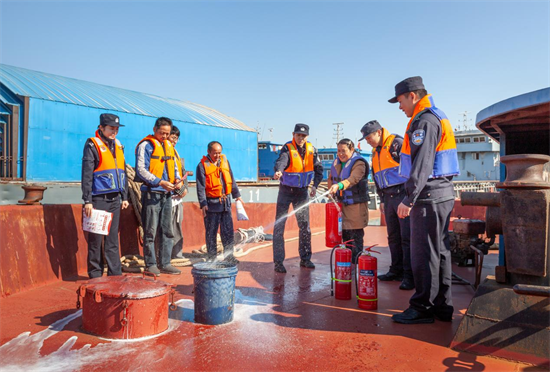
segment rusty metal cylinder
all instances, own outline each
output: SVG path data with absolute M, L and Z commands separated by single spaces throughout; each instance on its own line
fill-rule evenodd
M 462 206 L 463 205 L 483 206 L 492 207 L 500 207 L 500 193 L 471 192 L 462 192 L 460 196 Z
M 82 329 L 97 336 L 113 339 L 135 339 L 155 335 L 166 331 L 168 327 L 169 296 L 173 296 L 174 292 L 170 283 L 133 276 L 111 276 L 92 279 L 81 285 L 77 291 L 77 308 L 82 298 Z
M 545 177 L 544 168 L 547 163 L 550 162 L 550 156 L 539 154 L 522 154 L 520 155 L 510 155 L 501 157 L 501 162 L 506 165 L 506 180 L 501 183 L 497 183 L 497 188 L 541 188 L 545 189 L 550 188 L 550 181 Z

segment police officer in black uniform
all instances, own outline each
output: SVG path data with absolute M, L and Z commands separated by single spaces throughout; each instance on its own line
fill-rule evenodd
M 411 119 L 408 125 L 401 154 L 400 174 L 408 177 L 405 186 L 407 196 L 398 207 L 398 215 L 402 218 L 411 215 L 411 261 L 416 290 L 410 301 L 410 306 L 402 313 L 393 315 L 392 319 L 396 322 L 406 324 L 434 323 L 434 317 L 440 320 L 450 322 L 454 311 L 451 290 L 452 273 L 450 248 L 448 230 L 451 213 L 454 205 L 453 176 L 459 174 L 455 140 L 452 128 L 444 113 L 435 106 L 431 95 L 427 94 L 421 77 L 417 76 L 406 79 L 395 86 L 395 97 L 389 100 L 390 104 L 399 102 L 399 108 Z
M 300 123 L 295 125 L 293 136 L 293 140 L 283 146 L 274 167 L 275 172 L 274 179 L 281 179 L 276 210 L 276 220 L 273 237 L 273 249 L 274 271 L 281 273 L 286 273 L 286 269 L 283 264 L 285 258 L 284 233 L 288 211 L 291 203 L 295 211 L 309 201 L 308 192 L 309 183 L 313 180 L 313 185 L 309 194 L 312 198 L 316 193 L 316 189 L 322 180 L 323 176 L 323 166 L 318 158 L 317 151 L 307 140 L 309 133 L 309 125 Z M 309 223 L 309 207 L 305 207 L 296 212 L 296 217 L 299 228 L 299 244 L 300 266 L 314 270 L 315 266 L 311 261 L 311 233 Z M 303 169 L 311 166 L 312 169 Z M 289 147 L 293 149 L 291 154 Z
M 125 160 L 117 157 L 117 145 L 120 150 L 124 150 L 116 138 L 120 125 L 119 116 L 112 114 L 100 114 L 100 122 L 96 135 L 97 139 L 89 138 L 84 147 L 82 162 L 82 180 L 81 185 L 84 204 L 84 212 L 89 218 L 93 209 L 106 211 L 112 213 L 111 227 L 107 236 L 93 233 L 88 233 L 88 274 L 90 278 L 102 277 L 104 268 L 104 260 L 101 246 L 105 237 L 104 253 L 107 263 L 109 276 L 122 274 L 121 267 L 118 237 L 120 213 L 120 208 L 124 209 L 128 207 L 128 186 L 125 171 Z M 109 151 L 115 159 L 115 164 L 121 165 L 121 168 L 101 171 L 103 175 L 109 173 L 105 178 L 111 179 L 113 191 L 106 190 L 107 184 L 98 180 L 101 175 L 97 172 L 100 162 L 98 150 L 94 140 L 99 144 L 101 151 Z
M 400 281 L 399 290 L 411 290 L 415 288 L 411 265 L 410 248 L 410 217 L 399 218 L 397 211 L 399 205 L 406 196 L 404 185 L 406 178 L 399 176 L 398 171 L 401 150 L 403 142 L 403 137 L 389 133 L 387 129 L 383 128 L 378 121 L 373 120 L 366 123 L 361 130 L 363 136 L 360 140 L 365 139 L 373 149 L 373 176 L 377 192 L 381 200 L 380 208 L 385 217 L 388 236 L 388 243 L 391 255 L 391 265 L 388 273 L 377 276 L 380 281 Z

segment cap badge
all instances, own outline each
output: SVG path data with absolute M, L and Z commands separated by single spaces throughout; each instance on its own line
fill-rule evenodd
M 303 127 L 300 128 L 301 131 L 305 131 L 305 128 Z
M 115 118 L 115 123 L 118 123 L 119 121 L 119 119 L 117 118 Z

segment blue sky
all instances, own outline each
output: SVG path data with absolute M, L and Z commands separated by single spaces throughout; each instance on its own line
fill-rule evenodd
M 395 133 L 403 133 L 408 120 L 396 105 L 389 104 L 396 83 L 409 76 L 421 75 L 429 92 L 454 125 L 460 124 L 465 110 L 474 126 L 476 114 L 485 107 L 509 97 L 550 86 L 550 1 L 377 2 L 373 1 L 330 2 L 303 1 L 299 2 L 145 1 L 90 2 L 78 1 L 0 1 L 0 59 L 1 63 L 194 102 L 208 106 L 240 120 L 252 128 L 259 127 L 264 140 L 270 139 L 268 128 L 273 128 L 273 141 L 283 142 L 289 139 L 295 122 L 310 124 L 310 141 L 320 147 L 333 145 L 333 123 L 344 122 L 344 136 L 356 140 L 363 123 L 375 119 Z

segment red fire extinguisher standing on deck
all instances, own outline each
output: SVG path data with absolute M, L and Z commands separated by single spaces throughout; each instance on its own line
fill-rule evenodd
M 342 244 L 342 208 L 340 203 L 329 202 L 331 203 L 326 203 L 325 209 L 326 211 L 326 247 L 335 247 Z
M 374 245 L 364 249 L 362 254 L 359 256 L 356 268 L 356 285 L 358 304 L 359 308 L 367 310 L 376 310 L 378 301 L 377 292 L 377 261 L 376 257 L 371 256 L 371 252 L 380 253 L 376 251 L 372 251 Z
M 351 298 L 352 275 L 351 268 L 351 262 L 352 252 L 350 248 L 347 248 L 345 243 L 334 247 L 331 252 L 330 261 L 331 281 L 331 295 L 334 295 L 336 299 L 345 300 L 350 300 Z M 333 260 L 333 256 L 335 252 L 334 269 L 334 273 L 332 264 Z

